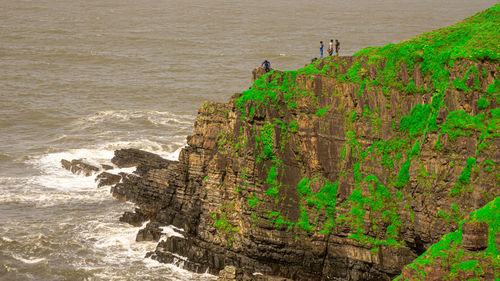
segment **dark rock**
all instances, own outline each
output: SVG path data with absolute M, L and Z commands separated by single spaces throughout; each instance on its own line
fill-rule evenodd
M 124 168 L 137 166 L 142 163 L 152 163 L 160 161 L 167 161 L 160 156 L 153 153 L 144 151 L 137 149 L 122 149 L 116 151 L 114 156 L 111 160 L 111 162 L 120 168 Z
M 112 195 L 116 198 L 120 200 L 126 200 L 130 201 L 135 202 L 139 191 L 137 186 L 141 179 L 139 176 L 131 174 L 120 173 L 121 179 L 122 181 L 111 187 L 110 191 Z
M 114 167 L 110 165 L 105 164 L 101 164 L 101 167 L 105 170 L 110 170 L 114 169 Z
M 113 174 L 106 172 L 102 172 L 102 173 L 96 176 L 95 181 L 98 182 L 98 187 L 105 186 L 110 186 L 119 183 L 122 177 L 119 175 Z
M 80 174 L 86 176 L 90 176 L 100 170 L 99 168 L 84 162 L 83 161 L 82 159 L 75 159 L 70 162 L 70 161 L 63 159 L 61 161 L 62 167 L 70 171 L 75 174 Z
M 146 241 L 159 241 L 160 238 L 162 233 L 162 229 L 159 227 L 162 225 L 156 222 L 151 222 L 147 224 L 145 228 L 139 230 L 138 235 L 137 233 L 136 240 L 137 242 Z
M 136 226 L 140 226 L 149 218 L 144 214 L 140 213 L 139 209 L 138 211 L 137 209 L 136 212 L 126 212 L 120 217 L 119 221 L 131 224 L 132 225 L 138 227 Z

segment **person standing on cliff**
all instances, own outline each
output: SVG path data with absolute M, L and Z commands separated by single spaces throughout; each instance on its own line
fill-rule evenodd
M 324 49 L 323 41 L 320 41 L 320 58 L 323 58 L 323 47 Z
M 266 74 L 267 73 L 269 72 L 271 68 L 270 69 L 271 65 L 270 63 L 267 59 L 260 65 L 263 66 L 264 66 Z
M 334 46 L 333 42 L 333 38 L 329 43 L 329 47 L 328 51 L 330 57 L 331 56 L 333 55 L 333 44 Z
M 335 49 L 336 51 L 336 56 L 337 56 L 339 55 L 340 45 L 339 41 L 336 39 Z

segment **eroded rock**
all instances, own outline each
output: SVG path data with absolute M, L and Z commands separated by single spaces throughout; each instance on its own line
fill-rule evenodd
M 309 95 L 299 96 L 295 106 L 287 111 L 284 102 L 278 106 L 260 105 L 250 101 L 241 109 L 235 104 L 238 94 L 228 103 L 207 103 L 200 107 L 192 135 L 188 136 L 188 145 L 180 152 L 179 161 L 170 161 L 135 150 L 118 150 L 113 163 L 119 166 L 137 166 L 137 172 L 123 176 L 123 181 L 112 188 L 113 196 L 135 202 L 143 214 L 164 225 L 172 225 L 185 229 L 184 238 L 172 237 L 158 243 L 156 250 L 147 255 L 161 262 L 183 264 L 186 270 L 218 274 L 228 266 L 233 266 L 250 279 L 255 271 L 268 278 L 275 276 L 297 280 L 391 280 L 398 275 L 403 267 L 447 233 L 455 231 L 459 226 L 454 219 L 439 219 L 438 213 L 451 215 L 452 205 L 460 210 L 476 210 L 498 193 L 495 175 L 482 169 L 472 169 L 467 191 L 459 194 L 460 200 L 450 195 L 470 157 L 478 158 L 477 163 L 483 163 L 489 157 L 498 163 L 497 141 L 493 140 L 490 149 L 476 156 L 475 142 L 469 140 L 480 135 L 461 136 L 453 140 L 446 134 L 430 131 L 419 139 L 419 153 L 410 163 L 407 183 L 396 190 L 389 184 L 396 179 L 409 154 L 390 155 L 384 160 L 374 144 L 391 139 L 401 132 L 400 121 L 402 116 L 409 116 L 416 105 L 430 104 L 435 92 L 428 92 L 416 95 L 402 95 L 394 89 L 382 89 L 379 84 L 361 89 L 359 85 L 330 77 L 329 70 L 344 74 L 358 58 L 336 58 L 335 68 L 324 68 L 327 74 L 297 75 L 293 82 Z M 335 225 L 330 233 L 319 233 L 320 229 L 305 231 L 297 226 L 277 225 L 268 218 L 274 210 L 291 222 L 298 223 L 303 208 L 311 210 L 314 206 L 299 195 L 297 187 L 303 177 L 322 179 L 312 181 L 309 187 L 312 194 L 322 191 L 321 181 L 338 182 L 335 195 Z M 384 199 L 379 201 L 381 210 L 356 209 L 362 216 L 344 224 L 337 223 L 339 215 L 349 216 L 355 206 L 343 206 L 357 187 L 366 201 L 379 186 L 362 180 L 369 175 L 376 177 L 389 191 L 387 201 L 397 193 L 401 195 L 389 208 Z M 269 177 L 273 161 L 262 153 L 262 145 L 256 138 L 266 131 L 270 136 L 269 145 L 281 164 L 276 179 L 280 181 L 279 197 L 275 199 L 267 194 L 273 179 Z M 437 122 L 445 122 L 449 111 L 462 109 L 463 93 L 451 88 L 442 99 L 448 112 L 440 111 Z M 374 245 L 369 241 L 386 239 L 391 219 L 397 220 L 397 240 L 405 242 L 398 245 Z M 414 71 L 405 70 L 398 76 L 414 80 L 416 85 L 429 88 L 430 78 L 415 67 Z M 320 224 L 329 220 L 325 210 L 308 212 L 308 222 Z M 376 77 L 381 66 L 361 63 L 364 77 Z M 469 238 L 472 249 L 481 249 L 483 242 L 474 234 Z M 276 70 L 268 77 L 280 83 L 285 75 Z M 350 238 L 353 233 L 360 230 L 366 237 L 365 242 Z M 494 75 L 479 77 L 481 85 L 490 85 Z M 448 271 L 437 267 L 432 276 L 437 280 Z M 360 163 L 358 158 L 361 151 L 366 151 L 368 157 Z M 282 120 L 285 125 L 268 127 L 276 120 Z M 223 272 L 225 278 L 233 278 L 232 270 Z M 356 148 L 350 137 L 356 136 L 360 147 Z M 283 131 L 293 121 L 294 131 Z M 355 176 L 353 167 L 357 161 L 359 174 Z M 324 116 L 318 116 L 318 109 L 325 108 Z M 478 69 L 489 62 L 476 62 Z M 367 109 L 380 119 L 371 118 Z M 276 98 L 280 103 L 284 98 L 278 94 Z M 360 229 L 351 229 L 354 221 Z M 469 211 L 463 211 L 459 215 L 465 217 Z M 248 201 L 258 202 L 252 207 Z M 321 61 L 316 67 L 323 69 Z M 405 144 L 411 148 L 415 142 Z M 441 149 L 435 149 L 438 141 Z
M 137 149 L 121 149 L 116 151 L 114 156 L 111 160 L 111 162 L 120 168 L 125 168 L 138 166 L 139 164 L 146 163 L 150 165 L 158 162 L 162 162 L 166 160 L 161 157 L 153 153 Z
M 122 222 L 128 223 L 134 226 L 141 226 L 148 218 L 145 214 L 141 213 L 138 209 L 134 212 L 126 212 L 121 216 L 119 220 Z
M 94 174 L 100 170 L 99 168 L 90 164 L 86 163 L 81 159 L 75 159 L 71 161 L 70 161 L 63 159 L 61 161 L 62 167 L 70 171 L 75 174 L 78 174 L 86 176 L 90 176 Z
M 114 174 L 106 172 L 103 172 L 96 176 L 95 181 L 98 182 L 98 187 L 106 186 L 110 186 L 119 183 L 122 177 L 119 175 Z
M 142 229 L 140 229 L 136 237 L 136 241 L 138 242 L 145 241 L 159 241 L 160 238 L 162 233 L 162 229 L 159 227 L 162 225 L 156 222 L 150 222 Z

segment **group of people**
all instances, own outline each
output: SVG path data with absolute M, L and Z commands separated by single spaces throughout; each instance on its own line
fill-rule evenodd
M 335 52 L 337 57 L 339 55 L 340 45 L 339 41 L 337 40 L 335 40 L 335 44 L 334 45 L 333 38 L 331 41 L 330 39 L 328 51 L 329 56 L 333 56 L 333 49 L 335 46 Z M 260 65 L 264 67 L 266 73 L 270 71 L 271 69 L 271 65 L 270 63 L 267 59 Z M 320 41 L 320 58 L 324 58 L 323 57 L 324 46 L 323 41 Z M 312 60 L 316 60 L 316 58 Z
M 340 44 L 338 40 L 335 40 L 335 46 L 334 45 L 333 39 L 329 42 L 329 46 L 328 51 L 329 56 L 333 56 L 333 48 L 335 47 L 336 57 L 337 56 L 339 55 L 340 45 Z M 323 54 L 324 46 L 323 41 L 320 41 L 320 58 L 323 58 Z

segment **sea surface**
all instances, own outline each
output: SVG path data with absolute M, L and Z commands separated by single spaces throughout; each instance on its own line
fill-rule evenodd
M 251 82 L 251 70 L 265 59 L 270 60 L 274 68 L 289 70 L 301 67 L 319 55 L 318 46 L 320 40 L 338 39 L 341 44 L 341 55 L 350 55 L 367 46 L 380 46 L 405 40 L 423 32 L 452 24 L 498 2 L 490 0 L 322 0 L 317 1 L 279 0 L 230 1 L 224 0 L 0 0 L 0 280 L 214 280 L 214 275 L 194 274 L 182 269 L 182 264 L 162 264 L 143 257 L 156 246 L 154 242 L 135 243 L 138 228 L 117 221 L 121 214 L 134 208 L 133 204 L 116 201 L 109 193 L 109 187 L 97 189 L 93 177 L 72 174 L 61 167 L 61 159 L 84 159 L 91 163 L 109 163 L 115 149 L 134 147 L 153 152 L 175 160 L 193 127 L 199 105 L 206 100 L 225 102 L 235 93 L 247 89 Z M 171 233 L 172 229 L 167 227 L 164 232 Z

